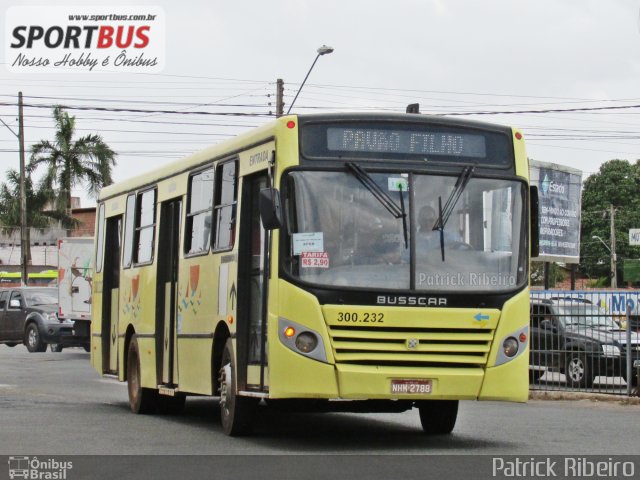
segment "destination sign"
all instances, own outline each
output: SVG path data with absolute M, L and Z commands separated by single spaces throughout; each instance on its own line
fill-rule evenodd
M 423 122 L 379 121 L 336 121 L 301 124 L 301 146 L 303 157 L 310 160 L 337 159 L 344 161 L 351 159 L 385 162 L 390 161 L 397 162 L 410 161 L 448 163 L 461 163 L 502 168 L 514 166 L 514 150 L 511 135 L 511 130 L 505 127 L 486 128 Z
M 480 135 L 461 133 L 437 132 L 424 132 L 408 130 L 399 130 L 372 128 L 329 127 L 327 131 L 327 148 L 331 151 L 412 154 L 482 158 L 486 157 L 486 145 L 484 136 Z

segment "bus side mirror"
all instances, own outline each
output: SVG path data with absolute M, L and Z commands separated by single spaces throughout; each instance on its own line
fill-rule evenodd
M 279 229 L 282 225 L 282 217 L 279 190 L 272 188 L 266 188 L 261 190 L 260 189 L 259 200 L 259 208 L 261 220 L 263 225 L 266 230 L 270 230 Z
M 530 186 L 530 232 L 531 254 L 531 258 L 535 258 L 539 256 L 539 203 L 538 188 L 535 186 Z

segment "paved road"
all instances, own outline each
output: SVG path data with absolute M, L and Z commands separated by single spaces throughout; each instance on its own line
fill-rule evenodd
M 136 454 L 289 454 L 437 454 L 534 455 L 637 454 L 639 406 L 625 406 L 614 403 L 532 401 L 528 405 L 490 402 L 462 402 L 457 425 L 453 435 L 445 438 L 430 438 L 422 435 L 416 411 L 399 414 L 291 414 L 268 412 L 259 420 L 254 437 L 240 439 L 224 437 L 217 416 L 217 400 L 205 398 L 190 398 L 181 416 L 137 416 L 129 413 L 125 385 L 101 377 L 89 366 L 89 355 L 80 349 L 70 349 L 60 353 L 29 354 L 23 346 L 12 348 L 0 345 L 0 455 L 24 455 L 45 453 L 49 455 Z

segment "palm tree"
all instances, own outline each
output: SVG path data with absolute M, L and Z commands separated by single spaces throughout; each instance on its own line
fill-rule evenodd
M 31 154 L 28 170 L 32 172 L 42 165 L 46 166 L 46 171 L 42 180 L 43 187 L 56 193 L 56 210 L 63 212 L 69 217 L 71 216 L 71 193 L 74 186 L 81 184 L 85 185 L 89 194 L 95 197 L 103 186 L 112 184 L 112 168 L 115 164 L 116 153 L 104 142 L 100 135 L 89 134 L 74 141 L 75 125 L 75 117 L 71 116 L 60 106 L 56 106 L 53 111 L 56 126 L 55 141 L 42 140 L 31 147 Z
M 31 262 L 30 235 L 30 228 L 37 228 L 43 230 L 59 221 L 64 228 L 70 228 L 78 222 L 64 213 L 51 209 L 51 205 L 54 198 L 54 193 L 42 185 L 34 190 L 31 176 L 25 175 L 25 193 L 27 205 L 26 231 L 27 239 L 27 262 Z M 11 169 L 6 172 L 7 182 L 0 185 L 0 228 L 4 234 L 9 235 L 18 228 L 21 223 L 20 202 L 20 174 L 15 170 Z

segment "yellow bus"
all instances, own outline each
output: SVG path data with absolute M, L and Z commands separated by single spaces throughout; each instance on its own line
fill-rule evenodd
M 179 412 L 187 395 L 218 395 L 222 428 L 227 435 L 249 434 L 256 416 L 274 407 L 357 412 L 418 410 L 423 431 L 434 434 L 449 434 L 455 426 L 459 400 L 526 401 L 528 392 L 529 256 L 534 245 L 529 220 L 537 202 L 537 190 L 528 186 L 528 164 L 521 132 L 508 127 L 415 114 L 341 114 L 287 116 L 142 176 L 104 188 L 98 201 L 91 360 L 96 371 L 126 380 L 131 410 L 136 413 Z

